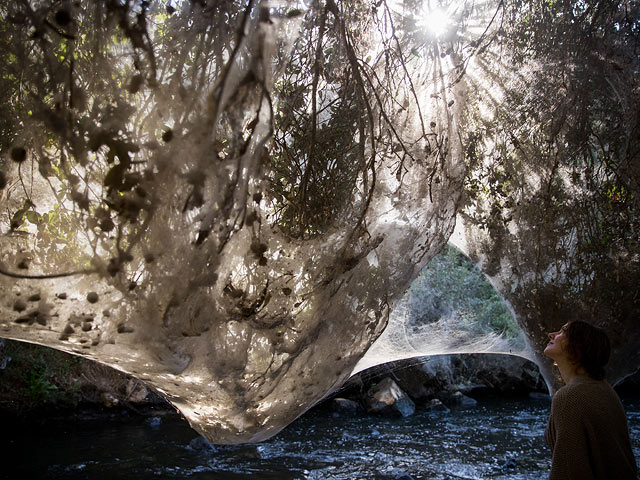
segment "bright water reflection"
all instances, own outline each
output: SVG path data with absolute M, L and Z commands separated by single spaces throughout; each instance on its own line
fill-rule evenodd
M 155 478 L 230 479 L 393 479 L 402 471 L 417 479 L 502 479 L 517 480 L 546 478 L 549 465 L 549 454 L 543 435 L 550 404 L 547 400 L 507 400 L 483 401 L 478 408 L 436 415 L 420 411 L 406 419 L 359 416 L 335 416 L 326 410 L 319 409 L 301 418 L 276 437 L 262 444 L 197 449 L 189 445 L 197 435 L 177 416 L 164 417 L 161 421 L 134 416 L 115 416 L 111 419 L 50 419 L 36 423 L 3 422 L 3 449 L 12 471 L 1 471 L 0 478 L 96 479 L 133 478 L 140 480 Z M 624 398 L 636 455 L 640 458 L 640 399 Z

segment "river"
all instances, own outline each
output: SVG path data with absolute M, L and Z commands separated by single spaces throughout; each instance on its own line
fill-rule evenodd
M 51 479 L 133 479 L 140 480 L 163 478 L 208 480 L 271 479 L 275 480 L 314 479 L 393 479 L 405 473 L 417 480 L 473 479 L 538 480 L 546 477 L 550 463 L 549 454 L 543 436 L 550 405 L 548 399 L 483 399 L 476 408 L 436 414 L 420 410 L 408 418 L 336 414 L 322 407 L 309 412 L 271 440 L 260 444 L 209 447 L 200 441 L 196 433 L 177 415 L 146 417 L 133 414 L 96 415 L 92 414 L 32 419 L 3 418 L 2 448 L 5 453 L 0 478 Z M 628 417 L 636 458 L 640 458 L 640 397 L 622 397 Z

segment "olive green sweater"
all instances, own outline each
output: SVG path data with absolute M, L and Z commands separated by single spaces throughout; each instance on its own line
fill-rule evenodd
M 552 463 L 550 480 L 587 480 L 594 479 L 629 480 L 637 478 L 637 466 L 633 454 L 624 410 L 619 398 L 608 382 L 595 380 L 585 376 L 577 376 L 568 384 L 557 391 L 552 401 L 551 413 L 545 435 L 552 452 Z

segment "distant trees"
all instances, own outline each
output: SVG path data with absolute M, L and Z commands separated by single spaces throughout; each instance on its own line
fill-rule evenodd
M 444 319 L 453 329 L 462 329 L 472 331 L 478 335 L 492 333 L 510 338 L 519 337 L 522 333 L 515 320 L 500 296 L 491 285 L 477 266 L 454 247 L 447 245 L 439 254 L 435 256 L 414 281 L 408 291 L 407 298 L 411 319 L 407 324 L 408 328 L 428 323 L 437 322 Z

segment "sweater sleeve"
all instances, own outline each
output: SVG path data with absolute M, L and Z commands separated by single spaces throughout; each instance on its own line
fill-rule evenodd
M 582 417 L 583 413 L 581 403 L 569 389 L 560 389 L 553 398 L 549 425 L 547 429 L 547 439 L 552 449 L 552 465 L 549 480 L 590 480 L 595 477 L 590 464 L 588 442 Z

